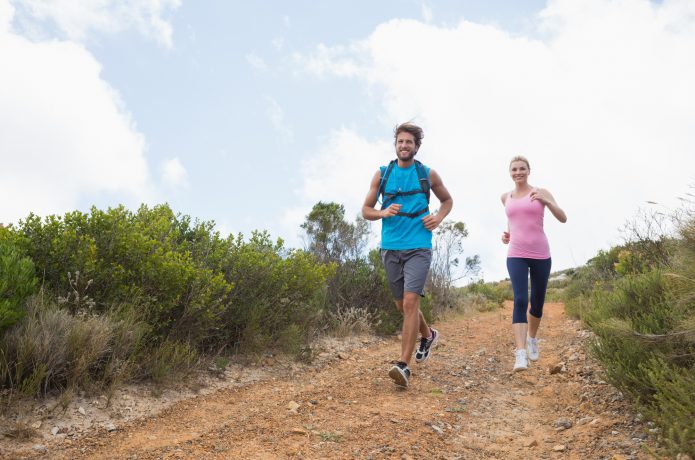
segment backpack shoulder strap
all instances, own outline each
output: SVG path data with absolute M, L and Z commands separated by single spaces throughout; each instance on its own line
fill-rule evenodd
M 387 167 L 381 167 L 381 179 L 377 195 L 377 198 L 383 195 L 389 176 L 397 160 L 392 160 Z
M 423 164 L 417 160 L 415 160 L 416 169 L 421 189 L 425 195 L 429 205 L 430 199 L 430 191 L 431 187 L 430 183 L 429 176 Z

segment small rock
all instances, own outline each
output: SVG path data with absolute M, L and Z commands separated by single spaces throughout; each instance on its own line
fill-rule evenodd
M 33 450 L 38 452 L 45 453 L 49 450 L 44 445 L 40 444 L 34 444 L 32 447 Z
M 338 355 L 339 358 L 343 360 L 347 360 L 349 357 L 349 355 L 348 354 L 343 352 L 339 352 Z
M 685 454 L 681 453 L 677 455 L 676 460 L 692 460 L 692 458 L 687 454 Z
M 529 448 L 533 447 L 538 446 L 538 441 L 535 439 L 529 439 L 524 442 L 524 447 Z
M 108 423 L 105 427 L 108 433 L 109 432 L 113 432 L 117 430 L 116 426 L 112 423 Z
M 582 418 L 577 421 L 577 426 L 580 426 L 589 423 L 593 421 L 593 418 L 588 416 Z
M 597 418 L 595 419 L 588 424 L 591 426 L 595 426 L 599 424 L 601 419 Z
M 563 365 L 563 363 L 557 363 L 559 364 L 551 365 L 549 368 L 549 372 L 551 375 L 558 374 L 561 372 Z
M 301 428 L 293 428 L 291 432 L 292 434 L 301 435 L 306 435 L 307 433 L 307 431 Z
M 552 449 L 553 451 L 558 452 L 562 452 L 566 450 L 566 446 L 564 445 L 555 445 Z
M 431 425 L 432 430 L 435 431 L 438 435 L 442 435 L 444 434 L 443 429 L 435 425 Z
M 52 435 L 55 436 L 59 433 L 60 429 L 56 426 L 54 426 L 51 430 Z
M 294 401 L 290 401 L 287 406 L 288 410 L 296 412 L 300 406 L 300 404 L 299 404 Z
M 31 427 L 35 429 L 39 429 L 41 427 L 42 423 L 42 421 L 38 420 L 31 424 Z
M 611 460 L 627 460 L 627 459 L 624 455 L 620 454 L 614 454 L 611 458 Z
M 559 418 L 555 423 L 555 426 L 558 428 L 568 429 L 572 427 L 573 426 L 572 421 L 566 418 L 562 417 L 563 418 Z
M 85 409 L 81 406 L 78 408 L 78 412 L 82 415 L 86 415 L 86 413 Z

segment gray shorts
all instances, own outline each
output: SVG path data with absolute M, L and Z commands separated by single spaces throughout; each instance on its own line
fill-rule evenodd
M 385 250 L 381 249 L 381 256 L 391 292 L 396 300 L 401 300 L 404 296 L 404 292 L 414 292 L 424 297 L 424 289 L 432 258 L 432 249 L 394 250 Z

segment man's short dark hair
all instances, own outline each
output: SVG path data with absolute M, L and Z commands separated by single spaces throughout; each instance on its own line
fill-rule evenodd
M 404 132 L 411 133 L 414 137 L 415 141 L 415 145 L 419 148 L 424 137 L 424 133 L 422 128 L 410 122 L 406 122 L 399 125 L 394 129 L 394 139 L 396 139 L 399 133 Z

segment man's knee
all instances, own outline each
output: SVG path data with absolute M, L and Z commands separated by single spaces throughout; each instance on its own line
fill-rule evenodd
M 417 293 L 409 292 L 404 293 L 403 306 L 403 312 L 406 313 L 419 310 L 420 302 L 420 297 Z

